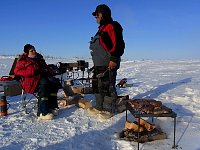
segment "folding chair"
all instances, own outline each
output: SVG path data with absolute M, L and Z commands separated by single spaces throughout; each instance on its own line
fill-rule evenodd
M 34 103 L 33 106 L 32 105 L 29 111 L 27 106 L 32 103 L 31 100 L 33 100 L 35 97 L 38 101 L 39 96 L 38 98 L 37 93 L 32 94 L 28 93 L 25 93 L 24 89 L 21 88 L 21 101 L 19 106 L 17 107 L 19 108 L 27 114 L 29 113 L 37 107 L 37 102 Z M 14 76 L 16 77 L 14 77 L 14 80 L 16 80 L 16 82 L 20 82 L 20 81 L 22 78 L 20 76 L 15 76 L 16 75 L 14 73 L 14 69 L 16 65 L 18 58 L 19 57 L 16 57 L 13 62 L 11 69 L 9 73 L 9 76 Z
M 36 108 L 38 103 L 39 99 L 38 93 L 36 92 L 32 94 L 33 93 L 26 93 L 24 89 L 22 89 L 21 92 L 21 102 L 19 108 L 25 111 L 25 113 L 29 113 Z M 18 79 L 18 82 L 23 79 L 23 78 L 19 76 L 15 76 L 14 71 L 14 69 L 18 60 L 18 57 L 16 57 L 12 65 L 9 75 L 12 76 L 12 74 L 17 81 Z M 55 75 L 59 74 L 59 73 L 56 66 L 52 64 L 48 64 L 49 67 L 53 67 L 52 68 L 55 72 L 54 71 Z M 37 102 L 33 102 L 35 103 L 29 108 L 28 106 L 34 101 L 31 101 L 35 99 L 37 99 Z
M 33 111 L 33 110 L 37 108 L 37 104 L 38 100 L 39 100 L 39 95 L 38 97 L 37 93 L 29 94 L 31 93 L 25 93 L 25 92 L 22 88 L 21 99 L 21 103 L 19 107 L 23 111 L 27 114 L 28 114 Z M 37 99 L 37 101 L 35 102 L 33 102 L 31 101 L 35 99 Z M 30 107 L 27 106 L 30 105 L 34 105 Z

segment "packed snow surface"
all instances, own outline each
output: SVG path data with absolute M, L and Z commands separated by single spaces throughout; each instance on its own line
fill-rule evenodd
M 137 150 L 137 143 L 118 139 L 118 135 L 124 128 L 126 117 L 125 112 L 118 114 L 107 120 L 102 121 L 88 115 L 87 110 L 73 106 L 59 109 L 59 114 L 53 121 L 38 121 L 36 115 L 36 109 L 30 109 L 30 114 L 25 114 L 20 106 L 21 102 L 21 95 L 16 96 L 6 96 L 7 100 L 10 105 L 7 116 L 0 116 L 0 150 L 8 150 L 12 149 L 19 150 L 23 149 L 26 150 L 42 149 L 55 150 L 97 150 Z M 139 98 L 146 98 L 158 100 L 171 109 L 177 114 L 176 123 L 176 141 L 177 149 L 186 150 L 200 150 L 200 66 L 200 60 L 162 60 L 158 61 L 145 60 L 141 61 L 122 61 L 120 69 L 118 71 L 117 82 L 124 78 L 128 80 L 126 88 L 117 88 L 118 95 L 129 95 L 130 99 Z M 174 135 L 173 131 L 174 123 L 174 119 L 169 117 L 158 117 L 154 119 L 154 123 L 160 126 L 163 131 L 167 134 L 167 139 L 143 143 L 140 144 L 140 149 L 145 150 L 151 150 L 155 149 L 160 150 L 168 150 L 172 148 Z M 10 57 L 0 57 L 0 76 L 8 75 L 13 62 L 14 58 Z M 87 94 L 83 97 L 94 104 L 95 102 L 93 94 Z M 77 60 L 64 60 L 48 59 L 47 62 L 50 63 L 75 61 Z M 61 89 L 58 94 L 58 97 L 62 97 L 64 93 Z M 34 99 L 29 102 L 31 107 L 37 101 Z M 128 111 L 128 118 L 134 120 L 133 116 Z M 88 59 L 90 66 L 92 68 L 92 62 Z

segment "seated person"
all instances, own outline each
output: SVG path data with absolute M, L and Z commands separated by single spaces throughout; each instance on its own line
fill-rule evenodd
M 57 98 L 58 86 L 54 84 L 56 83 L 51 82 L 50 78 L 54 75 L 53 71 L 46 63 L 42 55 L 36 52 L 36 51 L 35 47 L 30 44 L 26 44 L 24 47 L 24 54 L 20 55 L 15 67 L 14 70 L 15 75 L 21 77 L 21 82 L 22 88 L 26 91 L 24 92 L 32 94 L 36 92 L 37 92 L 39 97 L 38 102 L 38 111 L 37 113 L 38 119 L 45 120 L 52 120 L 54 115 L 56 115 L 58 107 Z

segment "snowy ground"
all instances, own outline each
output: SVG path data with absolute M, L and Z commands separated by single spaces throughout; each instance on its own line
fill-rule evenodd
M 93 117 L 88 116 L 87 111 L 83 109 L 74 106 L 61 109 L 58 116 L 52 121 L 38 121 L 35 115 L 36 110 L 27 115 L 19 108 L 20 102 L 20 96 L 15 96 L 6 98 L 11 105 L 8 111 L 8 115 L 0 118 L 0 149 L 3 150 L 13 149 L 18 150 L 24 149 L 25 150 L 43 149 L 54 150 L 110 150 L 137 150 L 137 143 L 120 140 L 118 138 L 118 133 L 123 130 L 125 121 L 125 112 L 117 115 L 103 122 L 97 120 Z M 133 85 L 131 87 L 127 87 L 122 89 L 118 89 L 118 93 L 122 95 L 129 94 L 130 98 L 151 98 L 162 101 L 163 104 L 173 109 L 177 114 L 176 143 L 178 145 L 177 149 L 184 150 L 200 150 L 200 90 L 200 61 L 192 60 L 174 61 L 155 61 L 146 60 L 142 61 L 128 61 L 122 62 L 121 67 L 118 72 L 117 81 L 125 77 L 128 79 L 128 83 Z M 162 117 L 154 119 L 156 125 L 159 125 L 167 135 L 167 139 L 140 144 L 140 149 L 145 150 L 151 150 L 155 149 L 160 150 L 168 150 L 172 148 L 173 142 L 173 127 L 174 123 L 172 118 L 160 118 Z M 0 57 L 0 76 L 8 75 L 11 66 L 14 58 L 8 58 Z M 85 95 L 85 99 L 94 102 L 94 98 L 93 95 Z M 48 63 L 54 63 L 61 60 L 47 60 Z M 63 91 L 59 91 L 59 95 L 62 96 Z M 131 118 L 130 112 L 127 117 Z M 66 60 L 62 60 L 60 61 L 69 62 Z

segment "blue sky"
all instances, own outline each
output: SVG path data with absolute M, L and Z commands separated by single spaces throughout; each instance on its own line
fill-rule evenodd
M 23 47 L 26 43 L 32 44 L 36 47 L 37 51 L 42 53 L 44 55 L 67 57 L 68 58 L 77 56 L 86 58 L 90 57 L 89 44 L 90 37 L 96 33 L 98 26 L 94 18 L 91 14 L 95 9 L 98 4 L 106 3 L 111 8 L 113 19 L 119 21 L 123 27 L 124 31 L 124 37 L 126 44 L 126 48 L 125 53 L 122 58 L 127 59 L 200 59 L 200 0 L 100 0 L 29 0 L 0 0 L 0 55 L 5 54 L 18 54 L 22 53 Z

